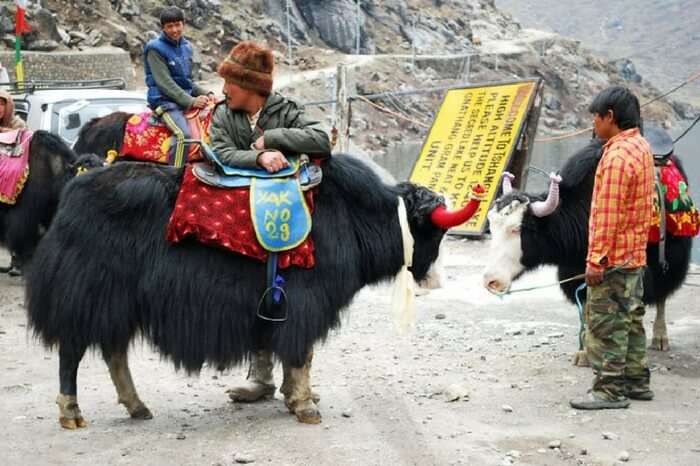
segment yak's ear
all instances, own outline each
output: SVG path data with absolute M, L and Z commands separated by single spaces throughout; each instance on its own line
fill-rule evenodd
M 104 166 L 106 165 L 105 161 L 101 158 L 95 154 L 87 153 L 79 156 L 77 160 L 70 165 L 70 170 L 75 176 L 80 175 L 86 172 L 91 169 Z

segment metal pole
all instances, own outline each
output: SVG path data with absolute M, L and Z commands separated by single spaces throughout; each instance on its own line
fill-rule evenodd
M 288 55 L 288 59 L 291 65 L 293 61 L 292 45 L 291 36 L 291 7 L 290 0 L 286 0 L 287 27 L 287 35 Z
M 331 95 L 331 99 L 333 99 L 332 104 L 332 115 L 333 113 L 332 127 L 337 128 L 337 100 L 335 100 L 337 93 L 338 80 L 337 75 L 338 71 L 336 71 L 336 75 L 332 75 L 329 77 L 330 81 Z
M 416 19 L 414 16 L 412 19 L 412 36 L 411 40 L 412 52 L 412 72 L 415 73 L 416 67 L 416 43 L 415 45 L 416 39 Z
M 356 54 L 359 55 L 360 53 L 361 32 L 360 17 L 360 1 L 362 0 L 356 0 Z
M 464 76 L 463 78 L 465 82 L 469 83 L 469 79 L 471 62 L 471 54 L 470 54 L 466 56 L 465 69 Z

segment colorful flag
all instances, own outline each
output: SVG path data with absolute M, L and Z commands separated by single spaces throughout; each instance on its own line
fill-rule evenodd
M 26 21 L 25 14 L 28 0 L 15 0 L 16 6 L 16 21 L 15 56 L 16 81 L 20 83 L 24 82 L 25 78 L 21 52 L 21 36 L 26 33 L 31 32 L 31 28 Z
M 16 6 L 17 7 L 16 14 L 16 35 L 20 36 L 26 33 L 31 32 L 31 28 L 26 21 L 25 14 L 28 0 L 15 0 Z

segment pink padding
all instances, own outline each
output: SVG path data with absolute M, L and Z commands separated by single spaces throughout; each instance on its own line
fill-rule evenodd
M 31 139 L 33 132 L 24 128 L 19 136 L 19 143 L 22 147 L 20 156 L 16 156 L 0 155 L 0 202 L 8 204 L 15 204 L 17 199 L 23 188 L 29 173 L 29 150 Z M 15 138 L 12 142 L 17 140 L 17 133 L 15 132 Z M 3 136 L 7 133 L 0 133 Z
M 0 144 L 9 145 L 13 144 L 17 141 L 19 132 L 23 129 L 15 129 L 13 130 L 9 130 L 0 132 Z

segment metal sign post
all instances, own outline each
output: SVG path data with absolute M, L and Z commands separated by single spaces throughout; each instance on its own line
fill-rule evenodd
M 286 0 L 287 32 L 288 57 L 288 59 L 291 66 L 293 59 L 292 45 L 291 32 L 291 0 Z
M 356 0 L 356 54 L 358 55 L 360 54 L 361 36 L 361 32 L 360 13 L 361 15 L 360 2 L 362 0 Z

